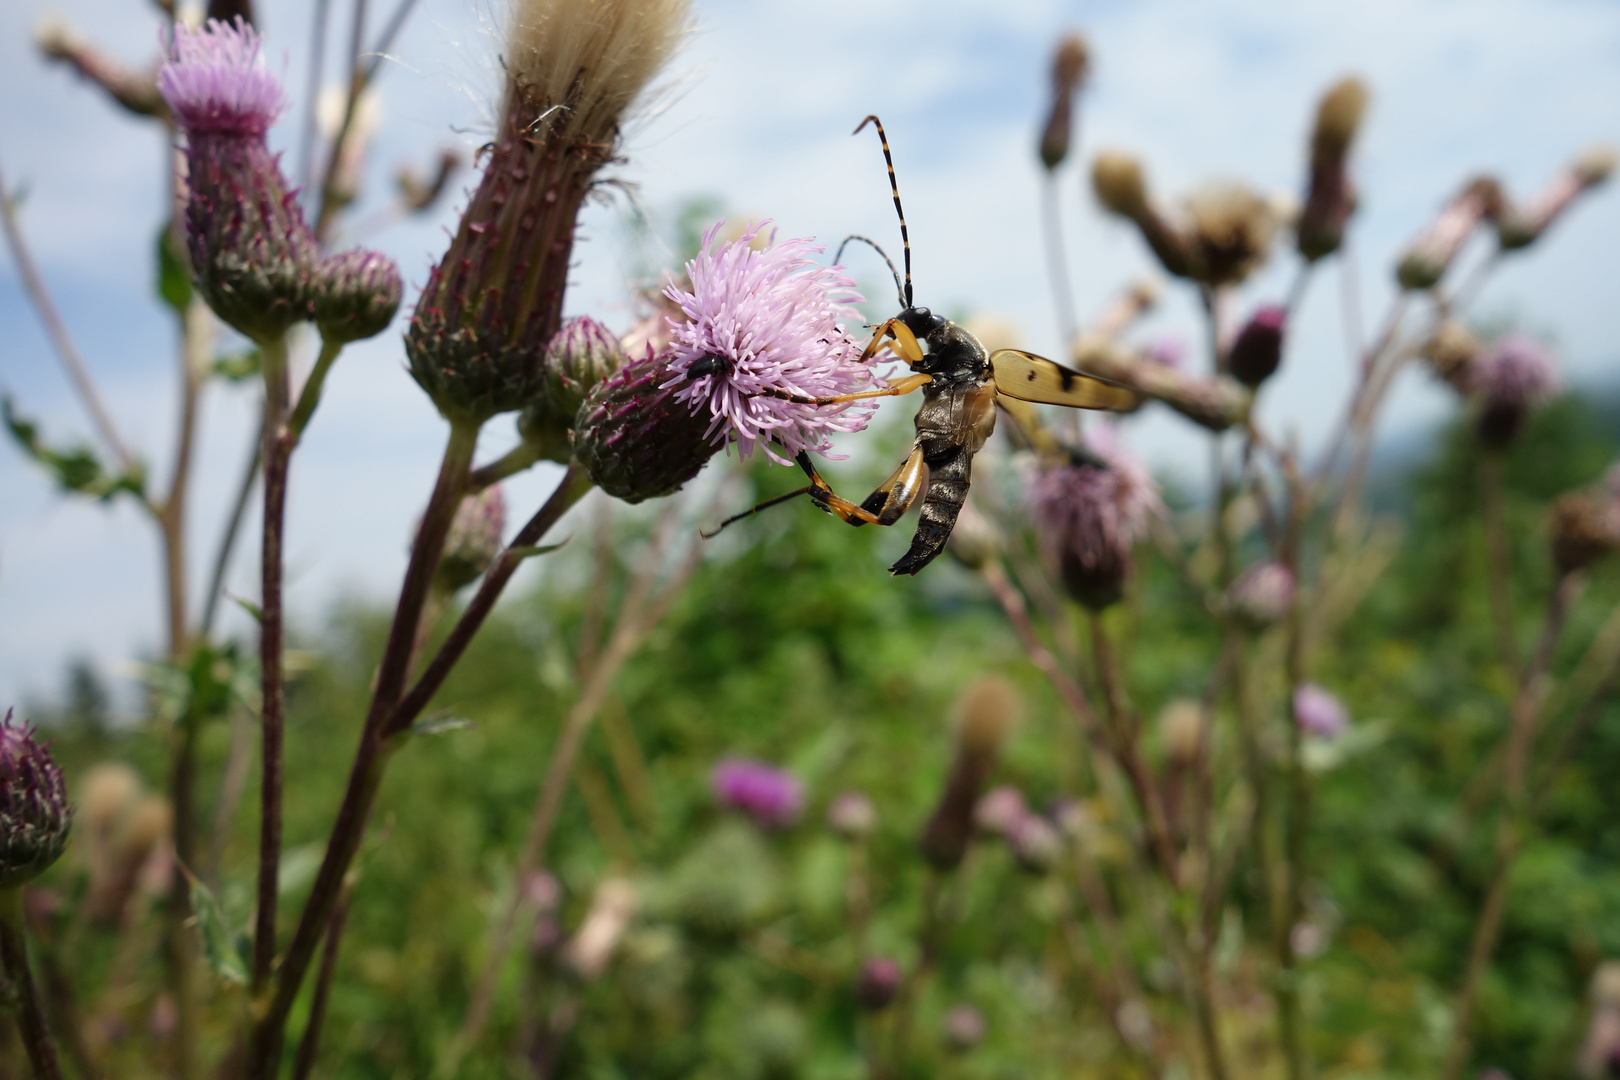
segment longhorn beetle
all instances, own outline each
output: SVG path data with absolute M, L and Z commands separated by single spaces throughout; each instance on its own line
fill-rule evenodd
M 904 462 L 859 506 L 837 495 L 803 451 L 795 459 L 811 481 L 807 486 L 766 501 L 722 523 L 719 528 L 799 495 L 807 495 L 820 508 L 854 526 L 871 523 L 889 527 L 899 521 L 922 493 L 920 520 L 909 550 L 889 569 L 892 575 L 915 575 L 943 550 L 968 493 L 972 459 L 994 431 L 997 394 L 1026 401 L 1077 408 L 1129 411 L 1139 404 L 1133 391 L 1063 367 L 1048 359 L 1015 348 L 988 352 L 974 335 L 949 320 L 914 304 L 909 239 L 890 149 L 881 121 L 873 114 L 865 118 L 852 135 L 872 124 L 879 133 L 904 247 L 904 285 L 883 250 L 864 237 L 851 236 L 876 248 L 894 274 L 902 311 L 877 326 L 860 359 L 867 363 L 883 348 L 909 365 L 912 373 L 879 390 L 827 397 L 809 397 L 773 390 L 767 395 L 803 404 L 826 406 L 859 399 L 902 395 L 921 389 L 924 398 L 914 421 L 916 437 Z

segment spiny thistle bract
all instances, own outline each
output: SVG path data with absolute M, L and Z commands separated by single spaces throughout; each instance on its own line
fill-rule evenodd
M 73 821 L 62 774 L 43 744 L 36 741 L 33 727 L 13 722 L 10 709 L 0 723 L 0 887 L 13 888 L 32 880 L 59 859 L 65 847 Z

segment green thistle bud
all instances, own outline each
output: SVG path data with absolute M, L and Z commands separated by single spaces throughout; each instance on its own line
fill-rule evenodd
M 575 420 L 573 452 L 591 480 L 605 492 L 630 503 L 672 494 L 698 473 L 721 445 L 708 432 L 712 419 L 707 409 L 694 414 L 688 404 L 674 400 L 679 386 L 665 387 L 675 376 L 663 358 L 649 356 L 626 365 L 595 386 L 581 406 Z
M 10 709 L 0 724 L 0 887 L 15 888 L 35 878 L 58 859 L 65 847 L 73 819 L 62 774 L 43 745 L 35 741 L 32 727 L 14 724 Z
M 447 592 L 455 592 L 469 585 L 484 572 L 502 550 L 505 521 L 505 499 L 498 484 L 464 500 L 458 508 L 446 539 L 442 558 L 436 573 L 436 583 Z
M 557 412 L 571 418 L 578 410 L 585 398 L 597 384 L 623 366 L 625 357 L 617 338 L 601 324 L 587 315 L 568 321 L 549 343 L 545 355 L 546 397 Z
M 394 261 L 375 251 L 357 249 L 321 260 L 314 273 L 312 311 L 323 338 L 329 341 L 345 343 L 372 337 L 385 330 L 398 310 L 402 294 L 402 281 Z

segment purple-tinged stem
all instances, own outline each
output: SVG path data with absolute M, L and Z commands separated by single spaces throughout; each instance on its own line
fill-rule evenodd
M 345 884 L 328 920 L 320 966 L 317 973 L 307 1024 L 299 1044 L 293 1070 L 293 1080 L 308 1080 L 316 1061 L 342 936 L 354 887 L 352 876 Z
M 1511 590 L 1511 561 L 1504 514 L 1500 454 L 1491 450 L 1484 450 L 1480 458 L 1480 480 L 1487 553 L 1489 586 L 1488 592 L 1500 659 L 1507 671 L 1512 685 L 1522 687 L 1521 659 L 1514 624 Z
M 0 960 L 19 1000 L 20 1014 L 18 1027 L 37 1080 L 62 1080 L 55 1048 L 27 961 L 21 889 L 12 887 L 0 890 Z

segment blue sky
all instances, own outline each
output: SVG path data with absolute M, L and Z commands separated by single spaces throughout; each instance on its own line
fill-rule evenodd
M 1081 28 L 1092 42 L 1094 71 L 1080 111 L 1080 159 L 1107 144 L 1141 152 L 1157 190 L 1170 200 L 1209 177 L 1243 177 L 1269 191 L 1297 192 L 1306 130 L 1316 94 L 1339 74 L 1362 73 L 1375 94 L 1355 165 L 1364 196 L 1353 239 L 1357 280 L 1369 323 L 1389 299 L 1391 256 L 1473 170 L 1495 171 L 1515 194 L 1528 194 L 1584 144 L 1620 140 L 1620 5 L 1583 0 L 1370 0 L 1366 3 L 1157 0 L 1097 3 L 831 0 L 810 4 L 695 0 L 697 28 L 652 109 L 629 127 L 621 173 L 655 212 L 710 194 L 742 216 L 771 216 L 791 235 L 893 237 L 895 226 L 875 139 L 848 137 L 860 117 L 876 111 L 888 125 L 908 211 L 920 302 L 1010 319 L 1030 349 L 1060 356 L 1039 240 L 1039 168 L 1033 153 L 1050 49 L 1063 30 Z M 162 208 L 163 138 L 114 112 L 66 71 L 37 60 L 28 37 L 45 4 L 18 0 L 0 11 L 0 94 L 17 105 L 0 114 L 0 164 L 28 193 L 23 219 L 46 274 L 128 438 L 162 471 L 173 412 L 173 326 L 150 297 L 151 246 Z M 385 598 L 403 567 L 405 540 L 443 441 L 440 421 L 404 371 L 398 330 L 345 353 L 294 469 L 288 553 L 294 621 L 313 631 L 341 597 Z M 158 640 L 156 543 L 133 511 L 65 501 L 8 445 L 0 446 L 0 703 L 55 690 L 66 656 L 88 654 L 110 674 Z M 428 161 L 441 145 L 476 146 L 495 79 L 491 8 L 470 0 L 423 0 L 383 79 L 384 112 L 369 166 L 374 198 L 384 195 L 395 167 Z M 1572 379 L 1597 378 L 1620 356 L 1620 194 L 1606 190 L 1495 280 L 1478 309 L 1552 335 Z M 1315 280 L 1292 336 L 1290 356 L 1262 402 L 1268 421 L 1313 441 L 1349 382 L 1334 273 Z M 88 430 L 6 259 L 0 261 L 0 384 L 55 437 Z M 1149 260 L 1132 231 L 1100 216 L 1083 184 L 1084 161 L 1071 159 L 1060 180 L 1078 311 L 1092 314 Z M 252 410 L 245 392 L 220 388 L 206 400 L 192 546 L 207 553 L 245 449 Z M 630 313 L 624 281 L 633 268 L 623 203 L 587 210 L 570 308 L 622 326 Z M 55 10 L 117 56 L 142 63 L 156 53 L 156 20 L 139 0 L 56 0 Z M 440 250 L 460 199 L 447 200 L 437 215 L 366 238 L 398 258 L 411 292 Z M 295 102 L 304 84 L 308 3 L 263 4 L 271 62 L 286 65 Z M 1198 440 L 1162 415 L 1132 426 L 1131 440 L 1161 469 L 1202 461 Z M 1388 426 L 1410 426 L 1444 414 L 1447 397 L 1415 375 L 1398 388 Z M 1144 333 L 1198 338 L 1192 298 L 1174 291 Z M 1294 266 L 1281 255 L 1246 287 L 1238 309 L 1281 296 Z M 511 485 L 514 512 L 526 515 L 548 487 L 546 471 Z M 236 592 L 255 593 L 251 542 L 231 581 Z M 498 419 L 485 435 L 491 455 L 511 437 Z M 289 147 L 295 125 L 284 121 L 272 141 Z M 875 265 L 860 271 L 876 292 L 883 282 Z

